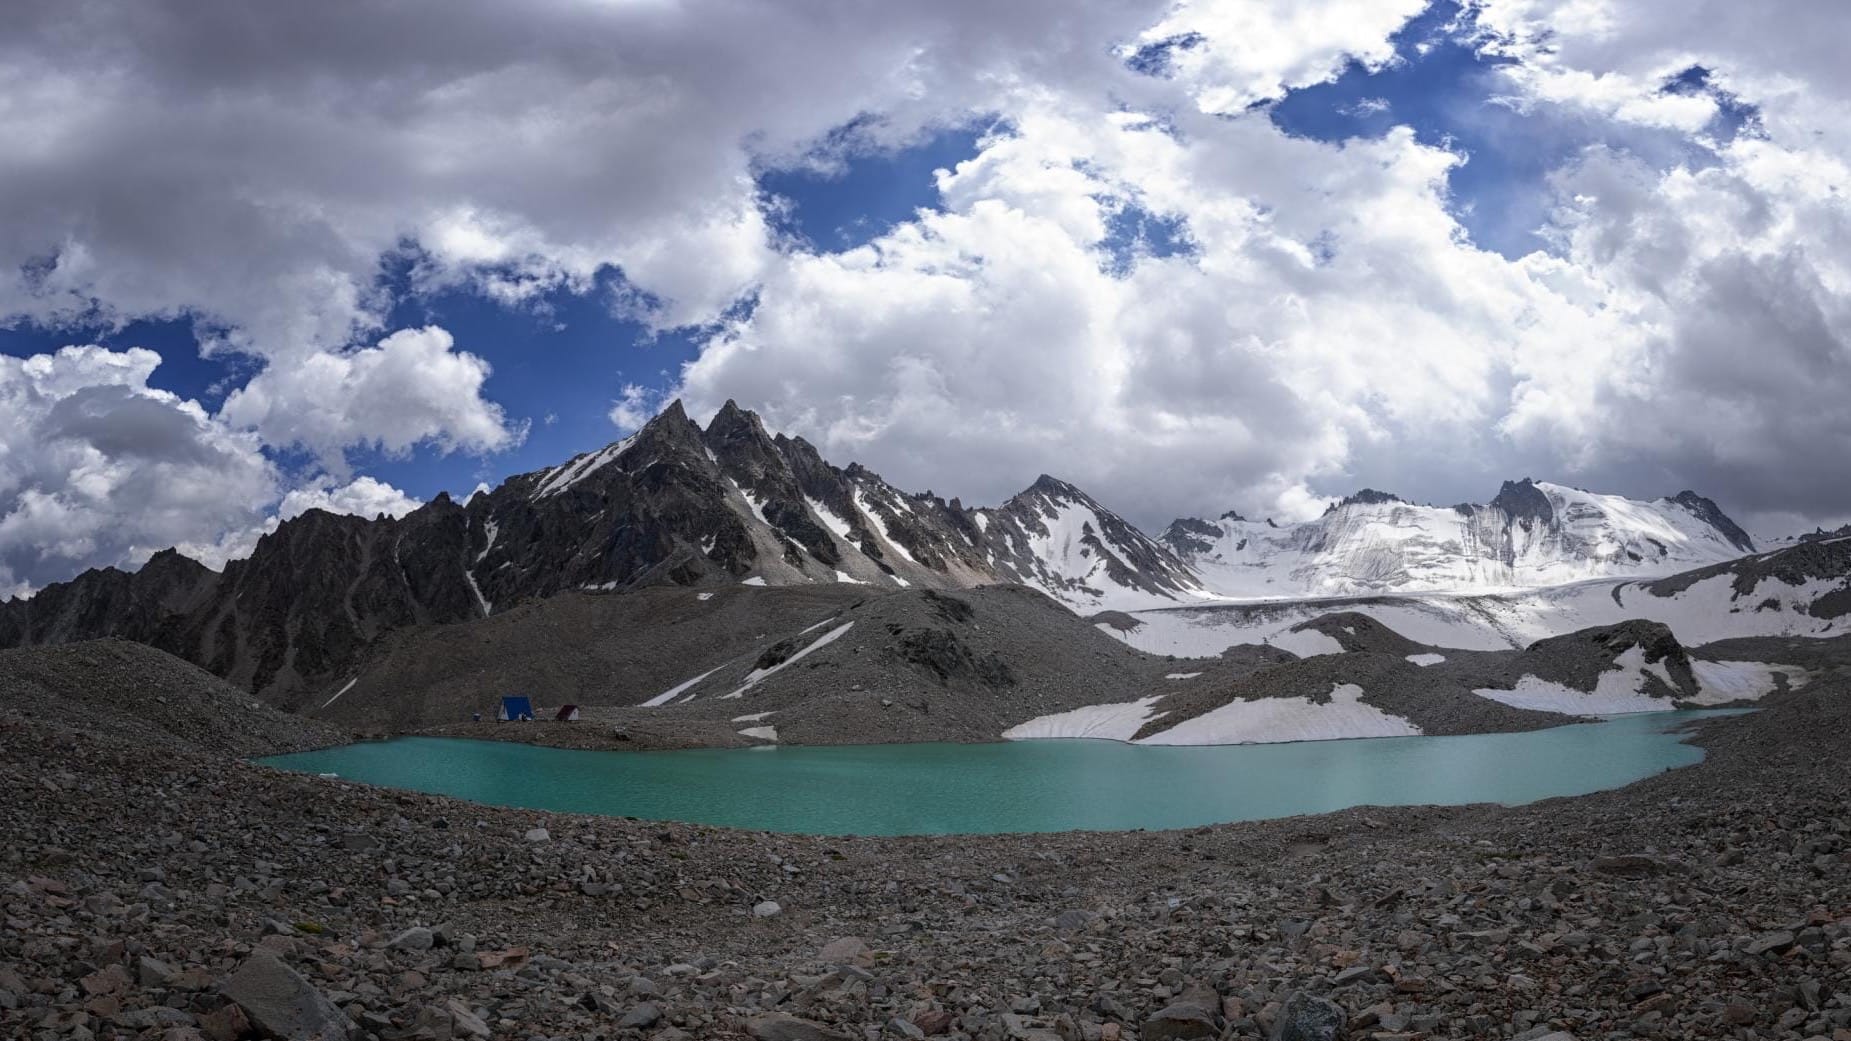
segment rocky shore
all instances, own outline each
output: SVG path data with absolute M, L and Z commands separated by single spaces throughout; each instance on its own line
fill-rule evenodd
M 1212 1038 L 1826 1038 L 1851 1039 L 1851 690 L 1837 676 L 1771 699 L 1761 712 L 1705 725 L 1706 762 L 1613 792 L 1522 807 L 1376 809 L 1180 832 L 894 839 L 805 837 L 493 808 L 269 770 L 184 739 L 153 747 L 118 729 L 8 710 L 0 725 L 0 835 L 0 1036 L 38 1039 L 427 1038 L 975 1038 L 998 1041 Z

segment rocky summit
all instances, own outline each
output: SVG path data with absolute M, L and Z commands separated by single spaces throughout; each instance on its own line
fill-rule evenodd
M 487 619 L 558 595 L 673 588 L 849 586 L 872 593 L 1021 583 L 1078 612 L 1183 608 L 1233 597 L 1479 591 L 1603 578 L 1656 578 L 1732 561 L 1755 546 L 1715 503 L 1690 491 L 1648 504 L 1546 483 L 1509 482 L 1487 506 L 1421 507 L 1367 488 L 1336 503 L 1319 519 L 1299 526 L 1247 521 L 1231 512 L 1212 522 L 1184 518 L 1154 539 L 1074 485 L 1045 474 L 999 507 L 968 507 L 958 500 L 903 491 L 860 464 L 836 467 L 803 439 L 769 432 L 758 416 L 729 402 L 702 428 L 675 402 L 630 437 L 458 501 L 443 494 L 403 518 L 340 516 L 312 509 L 261 538 L 250 556 L 214 572 L 170 549 L 156 554 L 139 570 L 97 569 L 0 605 L 0 648 L 118 637 L 158 646 L 286 709 L 301 710 L 352 677 L 358 664 L 393 634 Z

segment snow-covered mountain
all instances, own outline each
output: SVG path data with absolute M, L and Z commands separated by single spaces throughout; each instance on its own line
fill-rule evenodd
M 999 507 L 974 508 L 927 493 L 904 492 L 862 465 L 835 466 L 802 439 L 768 432 L 757 416 L 729 402 L 703 430 L 675 403 L 631 437 L 505 482 L 460 504 L 442 495 L 403 518 L 362 518 L 309 511 L 262 538 L 251 556 L 215 573 L 168 550 L 134 574 L 104 568 L 0 606 L 0 647 L 117 636 L 154 644 L 246 687 L 285 699 L 339 673 L 370 645 L 397 629 L 484 619 L 529 601 L 572 592 L 617 592 L 651 586 L 858 585 L 873 591 L 1017 583 L 1041 590 L 1080 614 L 1198 605 L 1235 598 L 1548 585 L 1599 576 L 1656 576 L 1735 558 L 1753 549 L 1748 537 L 1707 500 L 1690 493 L 1648 504 L 1526 481 L 1510 484 L 1489 504 L 1446 509 L 1411 505 L 1377 491 L 1351 496 L 1314 522 L 1283 528 L 1227 515 L 1216 521 L 1181 520 L 1154 540 L 1076 487 L 1045 475 Z
M 1750 537 L 1709 500 L 1693 492 L 1646 502 L 1527 479 L 1506 483 L 1490 503 L 1440 507 L 1411 504 L 1383 491 L 1365 490 L 1334 504 L 1317 520 L 1289 526 L 1249 521 L 1232 512 L 1212 521 L 1188 518 L 1176 520 L 1160 538 L 1216 595 L 1236 598 L 1350 595 L 1361 593 L 1445 591 L 1474 592 L 1559 585 L 1593 578 L 1659 576 L 1735 559 L 1756 549 Z

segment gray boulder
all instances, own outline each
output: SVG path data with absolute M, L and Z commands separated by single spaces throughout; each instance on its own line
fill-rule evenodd
M 1272 1041 L 1336 1041 L 1343 1037 L 1348 1019 L 1347 1013 L 1335 1003 L 1297 991 L 1286 1000 L 1274 1023 L 1271 1035 Z
M 295 1041 L 352 1041 L 356 1028 L 347 1015 L 293 969 L 267 951 L 259 950 L 252 953 L 239 968 L 220 988 L 223 995 L 242 1009 L 251 1024 L 267 1036 Z
M 849 1036 L 811 1021 L 780 1013 L 768 1013 L 753 1018 L 746 1023 L 747 1034 L 759 1041 L 853 1041 Z

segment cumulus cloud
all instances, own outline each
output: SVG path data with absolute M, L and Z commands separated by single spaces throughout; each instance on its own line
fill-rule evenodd
M 169 447 L 162 466 L 224 467 L 231 509 L 192 518 L 200 540 L 248 530 L 279 492 L 256 444 L 305 448 L 345 485 L 348 449 L 496 452 L 524 435 L 486 395 L 487 364 L 437 327 L 389 332 L 382 264 L 408 262 L 414 289 L 471 288 L 514 308 L 559 288 L 589 293 L 608 267 L 625 278 L 613 305 L 657 328 L 694 324 L 716 329 L 678 388 L 698 410 L 734 396 L 840 458 L 860 458 L 904 484 L 994 501 L 1044 470 L 1060 470 L 1149 525 L 1178 512 L 1306 513 L 1348 486 L 1405 474 L 1404 494 L 1447 501 L 1486 494 L 1496 478 L 1531 473 L 1642 495 L 1695 485 L 1730 506 L 1818 517 L 1851 511 L 1851 492 L 1807 463 L 1851 448 L 1846 388 L 1851 239 L 1843 191 L 1851 144 L 1838 129 L 1851 86 L 1836 44 L 1851 32 L 1844 4 L 1796 3 L 1775 19 L 1747 4 L 1482 0 L 1469 6 L 1485 46 L 1511 58 L 1499 104 L 1637 128 L 1656 151 L 1607 144 L 1568 156 L 1549 182 L 1547 251 L 1509 260 L 1478 247 L 1456 217 L 1447 179 L 1467 158 L 1399 131 L 1338 146 L 1283 135 L 1256 106 L 1344 68 L 1396 61 L 1389 39 L 1422 0 L 1061 0 L 784 4 L 409 3 L 318 9 L 172 0 L 82 7 L 26 0 L 0 47 L 0 321 L 187 316 L 264 367 L 213 416 L 150 390 L 136 352 L 15 367 L 8 379 L 35 388 L 34 423 L 104 460 L 128 459 L 141 441 Z M 853 251 L 823 252 L 777 240 L 753 175 L 767 165 L 835 166 L 841 147 L 892 147 L 977 116 L 1000 129 L 938 183 L 941 205 Z M 88 469 L 71 486 L 0 456 L 9 519 L 61 561 L 133 556 L 146 542 L 110 543 L 111 484 Z M 1131 249 L 1122 229 L 1142 216 L 1175 228 L 1181 251 Z M 631 429 L 660 402 L 652 388 L 625 386 L 608 418 Z M 1694 65 L 1707 70 L 1700 89 L 1664 89 Z M 1748 133 L 1730 132 L 1743 104 L 1759 111 Z M 353 490 L 354 509 L 391 497 Z M 96 507 L 104 521 L 55 519 Z
M 270 357 L 332 350 L 379 331 L 389 303 L 376 289 L 381 257 L 413 242 L 424 285 L 470 283 L 511 304 L 551 287 L 587 288 L 601 266 L 619 267 L 633 290 L 626 300 L 648 320 L 667 325 L 708 321 L 728 307 L 776 257 L 752 177 L 758 163 L 798 160 L 832 129 L 856 122 L 863 143 L 907 141 L 927 127 L 982 111 L 1015 82 L 1060 86 L 1133 80 L 1109 49 L 1161 15 L 1169 0 L 1059 0 L 790 4 L 558 2 L 512 6 L 488 0 L 252 6 L 232 0 L 163 0 L 73 7 L 55 0 L 12 3 L 0 49 L 0 225 L 0 313 L 41 318 L 193 313 L 225 327 L 225 343 Z
M 1837 406 L 1851 377 L 1851 258 L 1845 160 L 1826 106 L 1851 80 L 1817 43 L 1851 31 L 1843 5 L 1807 5 L 1790 21 L 1702 3 L 1660 19 L 1657 5 L 1497 0 L 1483 6 L 1486 46 L 1523 61 L 1505 68 L 1507 105 L 1639 129 L 1607 137 L 1642 147 L 1597 146 L 1569 154 L 1547 187 L 1547 251 L 1508 261 L 1479 249 L 1453 217 L 1444 178 L 1463 157 L 1418 145 L 1405 131 L 1340 147 L 1285 138 L 1259 112 L 1206 121 L 1171 108 L 1142 116 L 1074 94 L 1038 98 L 939 185 L 946 205 L 849 254 L 800 254 L 766 277 L 754 314 L 728 327 L 685 372 L 685 391 L 701 409 L 728 395 L 760 402 L 785 425 L 914 483 L 961 482 L 951 490 L 990 500 L 1055 466 L 1152 525 L 1177 512 L 1305 513 L 1347 486 L 1393 480 L 1397 491 L 1441 502 L 1488 496 L 1499 478 L 1533 473 L 1648 497 L 1695 485 L 1744 515 L 1829 517 L 1851 510 L 1851 492 L 1817 468 L 1851 446 L 1851 413 Z M 1184 5 L 1142 36 L 1145 61 L 1204 113 L 1235 113 L 1284 84 L 1326 76 L 1333 59 L 1309 43 L 1293 63 L 1267 60 L 1266 40 L 1214 5 Z M 1185 256 L 1141 257 L 1119 270 L 1101 259 L 1117 214 L 1131 207 L 1175 221 L 1192 248 Z M 1406 13 L 1392 11 L 1357 36 L 1324 38 L 1366 63 L 1389 60 L 1379 44 Z M 1666 89 L 1696 64 L 1701 89 Z M 1761 105 L 1744 133 L 1726 123 Z
M 481 395 L 491 367 L 478 356 L 454 349 L 454 338 L 440 326 L 397 331 L 372 347 L 336 352 L 317 352 L 295 361 L 277 361 L 227 397 L 220 415 L 234 426 L 255 430 L 272 446 L 300 446 L 316 453 L 326 468 L 337 472 L 345 469 L 344 449 L 367 445 L 398 456 L 421 444 L 441 450 L 495 451 L 520 443 L 526 428 L 509 426 L 501 408 Z
M 402 517 L 421 506 L 421 501 L 386 483 L 369 476 L 361 476 L 343 485 L 335 485 L 326 479 L 307 486 L 293 489 L 284 496 L 275 513 L 276 520 L 283 521 L 292 519 L 311 509 L 319 509 L 330 513 L 372 517 L 383 515 L 395 518 Z
M 0 451 L 0 594 L 20 594 L 93 565 L 136 565 L 161 548 L 241 530 L 258 522 L 265 507 L 277 497 L 278 475 L 253 438 L 208 415 L 199 405 L 146 385 L 161 358 L 148 349 L 114 351 L 95 346 L 71 346 L 54 353 L 23 358 L 0 357 Z
M 1202 112 L 1236 114 L 1257 102 L 1273 99 L 1286 89 L 1323 82 L 1351 61 L 1378 68 L 1396 57 L 1389 37 L 1412 17 L 1425 9 L 1431 0 L 1332 0 L 1295 4 L 1256 3 L 1251 0 L 1182 0 L 1166 16 L 1140 33 L 1136 45 L 1123 48 L 1130 56 L 1188 83 Z
M 668 400 L 659 392 L 653 392 L 640 385 L 631 383 L 622 386 L 618 400 L 614 401 L 607 415 L 612 424 L 623 433 L 629 433 L 643 426 Z
M 1851 207 L 1851 140 L 1836 132 L 1843 105 L 1851 99 L 1851 77 L 1832 42 L 1851 34 L 1851 10 L 1840 4 L 1796 4 L 1774 19 L 1752 9 L 1707 2 L 1662 7 L 1540 0 L 1490 0 L 1482 14 L 1507 51 L 1523 60 L 1506 74 L 1528 96 L 1578 104 L 1619 120 L 1677 123 L 1711 145 L 1709 160 L 1658 170 L 1621 151 L 1591 148 L 1556 173 L 1553 230 L 1561 256 L 1529 265 L 1582 306 L 1573 323 L 1534 331 L 1504 428 L 1523 444 L 1546 443 L 1600 481 L 1628 482 L 1653 474 L 1690 483 L 1733 501 L 1768 531 L 1802 518 L 1830 518 L 1851 512 L 1851 494 L 1820 467 L 1851 452 L 1851 414 L 1841 404 L 1851 386 Z M 1748 132 L 1719 138 L 1716 119 L 1725 105 L 1755 110 Z M 1707 90 L 1667 92 L 1667 80 L 1696 67 Z M 1666 112 L 1671 103 L 1697 106 L 1682 118 Z
M 1152 525 L 1167 511 L 1243 510 L 1292 517 L 1322 505 L 1309 481 L 1342 473 L 1358 444 L 1387 439 L 1459 446 L 1491 427 L 1499 414 L 1498 380 L 1533 292 L 1529 281 L 1500 258 L 1468 245 L 1445 205 L 1445 177 L 1458 157 L 1417 143 L 1407 131 L 1339 147 L 1283 136 L 1263 114 L 1164 123 L 1103 108 L 1049 105 L 1026 114 L 939 182 L 946 212 L 926 214 L 853 252 L 799 255 L 765 281 L 752 316 L 727 328 L 683 374 L 692 407 L 706 411 L 731 394 L 762 403 L 772 423 L 813 438 L 831 455 L 870 460 L 899 482 L 992 502 L 1053 468 Z M 1190 251 L 1141 258 L 1122 271 L 1109 254 L 1114 215 L 1133 207 L 1181 221 Z

